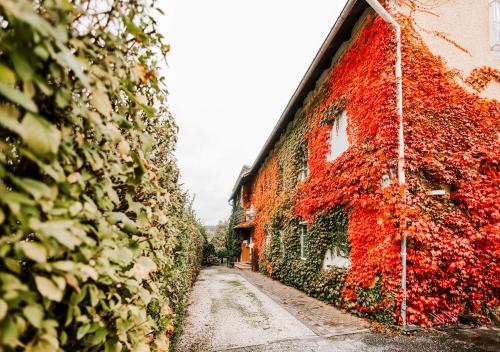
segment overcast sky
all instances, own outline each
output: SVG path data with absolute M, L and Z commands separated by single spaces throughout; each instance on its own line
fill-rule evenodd
M 183 188 L 195 195 L 194 207 L 198 215 L 206 225 L 213 225 L 229 216 L 228 197 L 243 164 L 252 164 L 346 2 L 341 0 L 159 0 L 167 16 L 160 18 L 160 29 L 172 46 L 168 59 L 169 68 L 165 72 L 170 94 L 169 106 L 180 128 L 177 154 Z

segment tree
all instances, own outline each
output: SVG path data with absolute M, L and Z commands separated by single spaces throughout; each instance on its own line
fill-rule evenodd
M 228 221 L 228 225 L 226 229 L 226 236 L 225 244 L 226 242 L 227 255 L 231 260 L 235 257 L 240 257 L 241 253 L 241 245 L 240 240 L 238 235 L 234 229 L 234 219 L 236 212 L 239 208 L 239 203 L 235 202 L 233 206 L 232 212 L 230 217 Z
M 215 249 L 217 256 L 221 259 L 227 256 L 226 240 L 226 236 L 228 225 L 228 221 L 226 220 L 224 221 L 220 221 L 216 227 L 214 231 L 214 235 L 211 241 Z

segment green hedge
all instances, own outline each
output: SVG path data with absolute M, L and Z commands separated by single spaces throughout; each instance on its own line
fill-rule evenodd
M 166 350 L 183 310 L 186 290 L 190 287 L 199 269 L 203 244 L 196 219 L 178 184 L 178 171 L 173 153 L 178 128 L 166 108 L 166 88 L 158 73 L 157 58 L 169 50 L 156 30 L 154 19 L 157 12 L 155 1 L 86 1 L 48 0 L 44 1 L 0 0 L 0 199 L 0 350 L 53 351 L 129 351 Z

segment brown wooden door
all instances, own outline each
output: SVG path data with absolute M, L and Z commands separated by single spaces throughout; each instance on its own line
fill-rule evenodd
M 252 270 L 255 271 L 259 271 L 258 253 L 258 251 L 254 246 L 252 256 L 252 261 L 251 266 L 252 264 Z
M 250 261 L 250 249 L 247 244 L 246 244 L 244 240 L 241 245 L 241 260 L 242 262 L 246 262 Z

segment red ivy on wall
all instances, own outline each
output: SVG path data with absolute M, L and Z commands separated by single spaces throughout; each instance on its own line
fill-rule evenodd
M 247 198 L 250 202 L 245 204 L 247 209 L 251 203 L 255 208 L 256 212 L 254 232 L 253 236 L 254 246 L 262 259 L 262 253 L 261 249 L 266 235 L 266 231 L 265 227 L 269 222 L 274 214 L 282 207 L 284 199 L 284 194 L 279 195 L 278 188 L 279 176 L 277 158 L 272 156 L 266 161 L 264 169 L 260 170 L 258 176 L 250 188 L 246 190 Z M 272 270 L 269 268 L 269 272 Z
M 495 82 L 500 83 L 500 70 L 485 66 L 484 67 L 480 67 L 473 70 L 465 80 L 465 82 L 478 92 L 482 92 L 491 81 Z
M 495 291 L 499 286 L 500 270 L 498 266 L 500 244 L 499 211 L 499 146 L 497 136 L 500 114 L 500 104 L 468 92 L 452 80 L 452 75 L 442 60 L 431 53 L 407 19 L 401 18 L 403 24 L 404 122 L 405 120 L 407 189 L 400 189 L 394 176 L 389 187 L 381 188 L 382 175 L 394 175 L 397 166 L 398 128 L 394 71 L 395 55 L 394 34 L 392 28 L 380 19 L 370 19 L 328 75 L 326 94 L 306 111 L 308 128 L 307 139 L 310 175 L 289 194 L 279 191 L 278 147 L 270 156 L 247 191 L 246 208 L 251 203 L 257 212 L 254 236 L 255 247 L 260 250 L 265 236 L 265 227 L 286 202 L 293 202 L 293 211 L 287 217 L 299 217 L 311 224 L 317 216 L 337 206 L 343 206 L 348 214 L 349 224 L 348 235 L 351 246 L 351 266 L 343 293 L 346 304 L 356 301 L 358 289 L 369 289 L 379 280 L 388 300 L 395 299 L 395 316 L 399 315 L 401 261 L 399 252 L 402 231 L 408 236 L 408 323 L 427 325 L 454 322 L 462 311 L 483 317 L 499 304 Z M 350 148 L 332 163 L 327 161 L 331 123 L 325 123 L 324 116 L 331 106 L 347 110 Z M 428 192 L 437 188 L 445 190 L 449 195 L 431 197 Z M 363 312 L 366 307 L 357 306 Z
M 383 175 L 396 168 L 397 136 L 398 118 L 396 110 L 396 98 L 394 69 L 395 59 L 395 46 L 393 29 L 378 18 L 373 24 L 366 26 L 332 71 L 328 80 L 328 91 L 318 107 L 310 112 L 312 128 L 308 135 L 310 175 L 309 180 L 299 187 L 295 201 L 295 215 L 311 223 L 316 216 L 338 205 L 347 207 L 349 223 L 348 235 L 351 246 L 351 266 L 344 291 L 344 297 L 355 303 L 357 287 L 369 288 L 375 282 L 377 274 L 381 274 L 383 287 L 386 292 L 398 292 L 400 282 L 399 235 L 394 226 L 397 216 L 392 198 L 399 199 L 399 189 L 394 181 L 391 188 L 382 190 L 380 184 Z M 325 157 L 329 150 L 329 136 L 331 125 L 321 123 L 323 114 L 332 104 L 347 111 L 350 148 L 333 162 L 328 162 Z
M 482 314 L 498 307 L 498 297 L 494 292 L 499 286 L 500 214 L 498 204 L 500 198 L 499 181 L 499 149 L 498 136 L 500 117 L 500 102 L 481 98 L 468 92 L 453 81 L 442 59 L 433 55 L 413 29 L 410 22 L 406 21 L 403 34 L 404 76 L 404 100 L 406 147 L 406 167 L 408 171 L 408 194 L 407 207 L 415 209 L 419 221 L 407 229 L 409 239 L 409 262 L 408 295 L 410 318 L 415 322 L 428 325 L 453 322 L 461 312 Z M 445 189 L 450 196 L 429 196 L 428 192 L 434 189 Z

